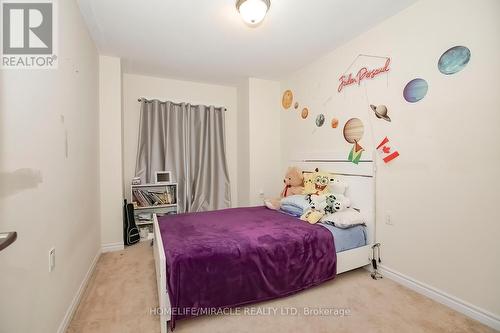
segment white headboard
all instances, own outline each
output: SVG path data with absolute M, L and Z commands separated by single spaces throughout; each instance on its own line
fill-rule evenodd
M 314 171 L 317 167 L 320 171 L 331 172 L 348 184 L 346 195 L 351 201 L 351 207 L 359 209 L 367 220 L 367 232 L 368 244 L 373 244 L 375 240 L 376 225 L 375 224 L 375 166 L 372 153 L 368 152 L 364 152 L 361 159 L 357 165 L 347 160 L 347 156 L 340 155 L 339 153 L 303 153 L 296 156 L 288 164 L 296 166 L 305 171 Z

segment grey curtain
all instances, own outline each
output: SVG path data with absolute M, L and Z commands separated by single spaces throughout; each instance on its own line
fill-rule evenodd
M 172 177 L 178 184 L 178 203 L 180 212 L 194 212 L 226 208 L 230 206 L 230 183 L 226 158 L 224 117 L 225 109 L 211 106 L 193 105 L 185 103 L 161 102 L 157 100 L 147 101 L 143 99 L 141 103 L 140 123 L 135 176 L 141 178 L 142 183 L 150 183 L 154 182 L 155 171 L 172 171 Z

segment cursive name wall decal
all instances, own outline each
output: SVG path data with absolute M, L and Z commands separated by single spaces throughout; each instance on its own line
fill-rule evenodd
M 391 59 L 388 57 L 383 67 L 377 68 L 370 70 L 365 67 L 361 68 L 355 76 L 352 72 L 348 75 L 345 74 L 340 77 L 339 80 L 340 83 L 338 87 L 339 94 L 343 89 L 343 88 L 353 84 L 358 83 L 358 87 L 364 79 L 372 79 L 381 74 L 389 71 L 390 69 L 389 67 Z

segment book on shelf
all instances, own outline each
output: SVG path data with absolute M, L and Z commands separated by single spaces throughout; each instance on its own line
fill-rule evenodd
M 171 189 L 169 185 L 164 189 L 132 189 L 133 200 L 137 202 L 139 207 L 146 207 L 171 204 L 176 204 L 175 189 Z
M 136 217 L 139 222 L 145 222 L 152 221 L 153 219 L 153 214 L 151 213 L 139 213 L 141 214 L 137 214 Z
M 168 198 L 166 198 L 168 202 L 174 203 L 176 202 L 176 198 L 175 193 L 176 195 L 175 186 L 167 186 L 166 189 L 165 193 L 167 197 Z

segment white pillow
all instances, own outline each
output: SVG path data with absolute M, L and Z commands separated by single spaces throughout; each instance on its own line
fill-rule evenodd
M 362 214 L 356 210 L 352 208 L 347 208 L 337 212 L 324 215 L 320 220 L 321 222 L 332 225 L 339 228 L 349 228 L 357 225 L 361 225 L 366 224 L 366 220 Z

